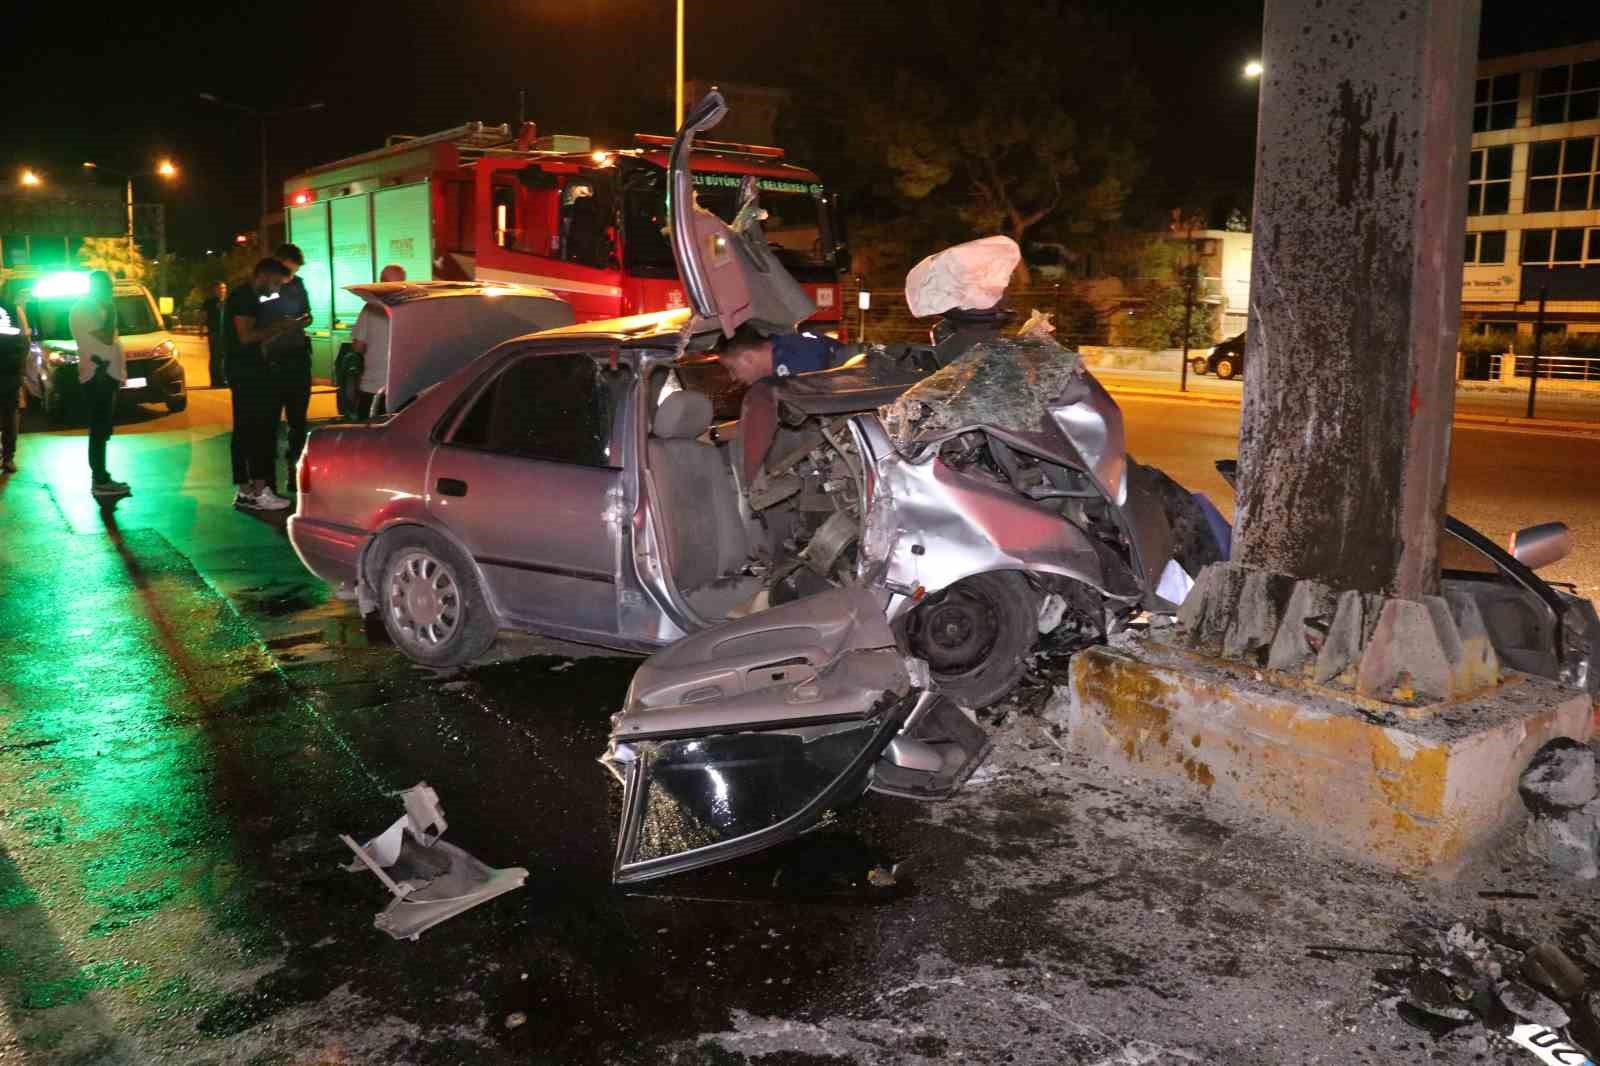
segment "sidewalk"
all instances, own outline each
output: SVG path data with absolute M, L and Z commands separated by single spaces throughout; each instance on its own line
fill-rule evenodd
M 1593 411 L 1593 418 L 1528 418 L 1516 412 L 1524 410 L 1526 393 L 1502 388 L 1491 389 L 1459 388 L 1454 421 L 1459 425 L 1548 434 L 1600 436 L 1600 397 L 1575 401 L 1570 397 L 1541 394 L 1535 409 L 1557 410 L 1563 413 Z M 1113 395 L 1171 402 L 1195 403 L 1237 408 L 1242 404 L 1242 380 L 1224 381 L 1207 376 L 1190 375 L 1188 392 L 1179 391 L 1180 375 L 1171 372 L 1091 368 L 1091 372 Z M 1481 402 L 1486 396 L 1494 402 Z

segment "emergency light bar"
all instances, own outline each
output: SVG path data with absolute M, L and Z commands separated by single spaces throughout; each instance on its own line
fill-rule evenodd
M 41 277 L 32 287 L 32 293 L 35 299 L 52 299 L 73 296 L 83 296 L 89 293 L 89 274 L 82 272 L 58 272 Z
M 774 159 L 782 159 L 786 156 L 783 148 L 778 147 L 706 140 L 702 141 L 697 139 L 695 143 L 695 149 L 738 153 Z M 671 148 L 675 139 L 669 136 L 635 133 L 634 143 L 647 146 Z

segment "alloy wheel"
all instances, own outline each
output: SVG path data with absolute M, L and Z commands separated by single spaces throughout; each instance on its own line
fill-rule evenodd
M 416 547 L 407 547 L 396 553 L 388 562 L 385 583 L 385 608 L 389 613 L 394 635 L 402 642 L 422 651 L 433 651 L 448 643 L 458 630 L 464 618 L 464 605 L 457 577 L 451 567 L 428 550 Z

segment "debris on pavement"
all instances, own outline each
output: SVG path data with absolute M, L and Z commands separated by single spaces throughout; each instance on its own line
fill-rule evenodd
M 513 1030 L 519 1028 L 527 1023 L 528 1018 L 526 1012 L 520 1011 L 514 1011 L 507 1015 L 504 1022 L 505 1028 L 509 1030 Z
M 1519 780 L 1519 792 L 1532 817 L 1522 837 L 1526 853 L 1557 870 L 1582 880 L 1594 880 L 1600 873 L 1600 787 L 1597 783 L 1596 756 L 1591 748 L 1567 738 L 1558 738 L 1545 745 L 1535 755 Z
M 1507 928 L 1498 913 L 1493 910 L 1481 931 L 1457 923 L 1447 930 L 1405 937 L 1413 952 L 1392 952 L 1385 949 L 1342 949 L 1331 945 L 1307 950 L 1312 956 L 1330 959 L 1339 950 L 1413 956 L 1409 965 L 1377 970 L 1375 985 L 1388 994 L 1380 1001 L 1404 1021 L 1441 1039 L 1508 1038 L 1531 1050 L 1566 1046 L 1568 1058 L 1556 1060 L 1578 1066 L 1592 1057 L 1579 1050 L 1600 1040 L 1600 1020 L 1594 1013 L 1600 997 L 1588 993 L 1590 982 L 1584 968 L 1554 943 L 1532 943 Z M 1518 1032 L 1543 1043 L 1532 1044 L 1514 1037 Z
M 356 855 L 356 861 L 343 868 L 351 872 L 370 870 L 396 898 L 374 918 L 374 925 L 397 939 L 417 940 L 422 932 L 481 903 L 524 885 L 529 871 L 520 867 L 500 869 L 489 867 L 461 849 L 440 839 L 447 826 L 436 792 L 423 782 L 398 794 L 405 811 L 389 828 L 362 847 L 346 834 L 340 836 Z
M 895 870 L 880 866 L 876 866 L 868 871 L 867 878 L 869 884 L 874 887 L 881 888 L 894 887 L 897 882 Z

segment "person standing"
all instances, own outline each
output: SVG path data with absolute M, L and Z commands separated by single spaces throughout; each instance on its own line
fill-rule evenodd
M 224 331 L 223 312 L 228 292 L 227 283 L 218 281 L 213 287 L 211 295 L 207 296 L 203 304 L 203 309 L 209 352 L 209 383 L 212 388 L 227 388 L 226 368 L 224 364 L 223 335 Z
M 276 429 L 280 415 L 287 428 L 286 477 L 289 492 L 294 492 L 296 465 L 306 439 L 306 426 L 311 390 L 311 351 L 305 328 L 311 321 L 308 293 L 297 275 L 305 259 L 301 251 L 295 244 L 282 244 L 273 253 L 288 275 L 274 300 L 266 300 L 261 306 L 261 322 L 266 327 L 282 322 L 304 320 L 297 327 L 288 327 L 262 345 L 270 369 L 275 400 L 273 415 L 273 452 L 276 457 Z M 275 476 L 269 473 L 269 485 L 276 491 Z
M 359 386 L 358 417 L 364 421 L 370 419 L 376 394 L 384 389 L 387 379 L 390 336 L 390 319 L 386 308 L 379 307 L 369 302 L 364 305 L 352 330 L 351 339 L 352 348 L 362 357 L 362 371 Z M 404 267 L 392 264 L 384 267 L 380 274 L 379 282 L 394 283 L 407 281 Z
M 0 303 L 0 471 L 6 474 L 17 473 L 15 458 L 19 428 L 19 405 L 22 377 L 29 346 L 28 339 L 21 329 L 13 307 Z
M 273 303 L 290 273 L 278 259 L 269 257 L 256 263 L 250 284 L 237 287 L 228 297 L 224 309 L 224 341 L 233 406 L 237 493 L 233 502 L 236 507 L 268 511 L 284 510 L 291 504 L 270 487 L 274 472 L 279 401 L 276 380 L 263 346 L 304 326 L 306 318 L 279 318 L 269 324 L 263 321 L 263 308 Z
M 117 394 L 127 377 L 125 353 L 118 332 L 116 311 L 111 278 L 107 271 L 97 270 L 89 274 L 89 294 L 72 307 L 68 325 L 79 357 L 79 375 L 88 415 L 88 457 L 92 480 L 92 494 L 98 498 L 111 499 L 130 495 L 129 486 L 112 478 L 107 467 L 107 448 L 112 435 Z

